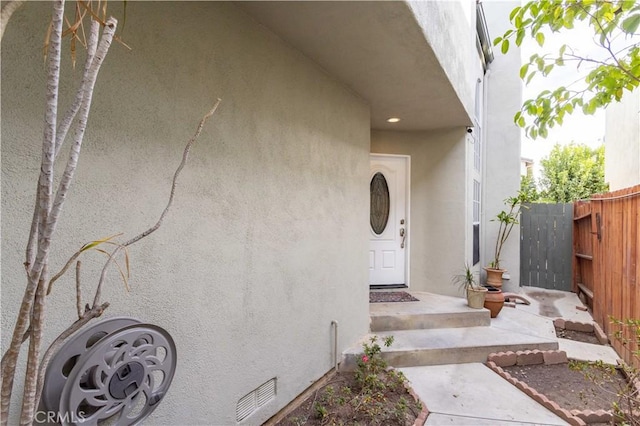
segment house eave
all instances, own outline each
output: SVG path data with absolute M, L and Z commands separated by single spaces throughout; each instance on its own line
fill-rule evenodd
M 422 130 L 473 125 L 469 114 L 424 34 L 419 22 L 407 3 L 399 1 L 389 2 L 364 1 L 332 2 L 270 2 L 257 1 L 253 2 L 237 2 L 238 6 L 272 32 L 309 58 L 368 102 L 371 108 L 371 127 L 375 129 Z M 392 124 L 386 121 L 390 117 L 399 117 L 402 121 Z

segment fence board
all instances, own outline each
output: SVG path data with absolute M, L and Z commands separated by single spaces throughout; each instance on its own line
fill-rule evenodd
M 612 338 L 612 345 L 626 362 L 640 367 L 640 361 L 631 353 L 638 349 L 633 330 L 611 323 L 610 317 L 620 320 L 633 319 L 640 321 L 640 185 L 622 190 L 593 196 L 590 202 L 579 202 L 574 205 L 574 268 L 573 277 L 574 287 L 580 282 L 593 292 L 592 311 L 593 317 L 610 336 L 622 330 L 624 338 L 628 339 L 627 344 Z M 593 260 L 589 261 L 578 254 L 591 255 Z
M 572 226 L 573 204 L 528 204 L 521 210 L 521 266 L 520 275 L 521 285 L 560 290 L 570 291 L 572 280 L 571 270 L 572 242 Z

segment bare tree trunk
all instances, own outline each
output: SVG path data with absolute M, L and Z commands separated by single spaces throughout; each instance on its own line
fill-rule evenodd
M 38 189 L 39 197 L 35 209 L 39 210 L 38 217 L 40 223 L 39 230 L 43 231 L 51 208 L 52 200 L 53 176 L 53 167 L 55 152 L 55 143 L 61 48 L 62 28 L 64 9 L 64 0 L 57 0 L 53 2 L 52 29 L 48 62 L 47 95 L 47 106 L 45 116 L 41 170 Z M 23 337 L 28 327 L 37 286 L 41 281 L 41 274 L 47 261 L 50 240 L 42 237 L 45 232 L 41 232 L 38 241 L 38 253 L 28 275 L 28 282 L 12 337 L 2 375 L 0 422 L 3 426 L 7 424 L 10 402 L 15 374 L 16 362 L 19 355 Z M 34 379 L 37 372 L 37 359 L 28 362 L 28 378 Z M 34 339 L 34 331 L 32 327 L 30 338 Z M 34 353 L 39 357 L 39 353 L 34 349 Z

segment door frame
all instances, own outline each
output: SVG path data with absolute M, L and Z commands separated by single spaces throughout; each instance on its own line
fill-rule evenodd
M 405 242 L 405 282 L 406 288 L 410 288 L 410 284 L 411 240 L 411 199 L 411 156 L 402 154 L 370 153 L 369 178 L 369 183 L 372 178 L 371 163 L 374 158 L 404 158 L 406 166 L 405 199 L 405 231 L 407 235 Z M 390 288 L 394 285 L 391 284 L 387 286 Z M 370 282 L 368 287 L 371 287 Z

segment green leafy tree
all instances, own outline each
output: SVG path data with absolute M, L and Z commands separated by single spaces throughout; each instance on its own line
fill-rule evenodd
M 556 54 L 533 54 L 520 70 L 520 77 L 528 83 L 534 78 L 547 76 L 559 67 L 575 66 L 578 80 L 570 85 L 542 91 L 536 98 L 524 101 L 520 111 L 516 113 L 514 120 L 531 138 L 546 137 L 549 128 L 562 125 L 565 116 L 580 108 L 585 114 L 591 114 L 615 101 L 619 101 L 627 91 L 632 91 L 640 85 L 640 47 L 638 43 L 640 20 L 640 3 L 632 0 L 535 0 L 513 9 L 509 17 L 513 27 L 494 40 L 494 45 L 500 45 L 502 53 L 507 53 L 513 41 L 519 47 L 526 38 L 534 39 L 542 48 L 549 33 L 572 30 L 577 23 L 585 23 L 594 33 L 593 39 L 598 51 L 591 56 L 582 54 L 569 45 L 562 45 Z
M 541 160 L 542 176 L 540 180 L 541 192 L 541 199 L 545 201 L 567 203 L 588 198 L 593 194 L 608 191 L 608 185 L 604 180 L 604 146 L 594 149 L 582 144 L 577 144 L 573 144 L 562 146 L 556 144 L 549 155 Z
M 527 201 L 525 202 L 535 202 L 539 201 L 540 197 L 535 181 L 535 180 L 531 174 L 521 176 L 520 189 L 520 193 L 524 194 Z

